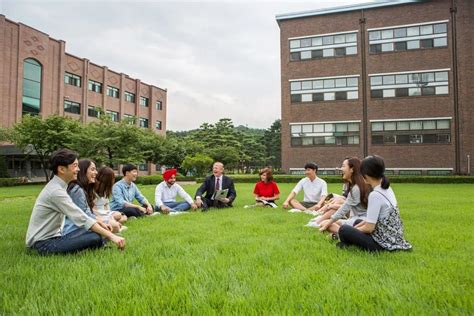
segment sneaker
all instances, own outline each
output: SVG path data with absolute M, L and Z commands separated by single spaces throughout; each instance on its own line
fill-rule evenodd
M 312 210 L 305 210 L 304 213 L 311 215 L 316 216 L 318 215 L 318 211 Z
M 171 216 L 175 216 L 184 214 L 188 214 L 188 212 L 185 212 L 177 211 L 175 212 L 171 212 L 167 215 Z
M 294 208 L 288 211 L 290 213 L 302 213 L 303 211 L 299 209 Z
M 149 215 L 151 217 L 161 215 L 159 212 L 155 212 Z
M 129 218 L 128 216 L 128 220 L 134 220 L 138 217 L 134 216 L 130 216 Z
M 249 208 L 249 205 L 246 205 L 242 208 L 246 209 Z
M 123 225 L 122 226 L 119 231 L 119 233 L 121 233 L 129 229 L 128 228 L 128 227 Z
M 305 227 L 309 227 L 320 228 L 320 224 L 314 221 L 309 221 L 311 222 L 307 222 L 309 223 L 305 225 Z

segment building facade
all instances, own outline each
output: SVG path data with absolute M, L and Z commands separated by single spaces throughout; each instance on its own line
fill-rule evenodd
M 316 161 L 325 173 L 333 173 L 346 156 L 364 157 L 370 154 L 377 154 L 385 158 L 388 173 L 405 174 L 471 174 L 474 142 L 469 133 L 474 121 L 472 94 L 474 90 L 474 75 L 471 61 L 473 49 L 473 2 L 466 0 L 434 0 L 430 1 L 393 1 L 278 15 L 276 18 L 280 28 L 281 50 L 282 146 L 282 168 L 293 173 L 299 173 L 306 161 Z
M 115 121 L 135 117 L 135 124 L 143 128 L 149 128 L 164 136 L 166 130 L 167 90 L 143 82 L 139 79 L 134 79 L 125 74 L 111 70 L 104 66 L 97 65 L 85 58 L 77 57 L 67 53 L 65 41 L 53 39 L 47 34 L 26 25 L 8 20 L 5 16 L 0 15 L 0 123 L 1 127 L 11 127 L 26 114 L 40 115 L 44 117 L 54 114 L 71 117 L 85 123 L 96 120 L 100 109 Z M 22 153 L 8 145 L 6 153 L 10 171 L 14 176 L 24 176 L 25 170 L 32 167 L 20 157 Z M 156 167 L 151 164 L 144 164 L 139 166 L 142 174 L 154 172 Z

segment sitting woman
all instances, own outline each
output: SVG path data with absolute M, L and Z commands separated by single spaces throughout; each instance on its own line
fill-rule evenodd
M 127 221 L 127 216 L 119 212 L 113 211 L 110 210 L 109 199 L 112 194 L 112 189 L 115 182 L 115 173 L 111 168 L 107 167 L 102 167 L 98 172 L 95 183 L 94 190 L 95 196 L 93 212 L 106 223 L 109 223 L 115 231 L 121 232 L 125 231 L 128 227 L 121 225 Z
M 348 196 L 343 205 L 328 219 L 321 222 L 320 227 L 321 232 L 328 230 L 333 233 L 338 233 L 340 226 L 346 224 L 353 225 L 355 221 L 365 219 L 367 208 L 368 195 L 370 191 L 370 187 L 365 182 L 360 172 L 360 160 L 357 158 L 348 158 L 344 160 L 341 168 L 344 181 L 349 184 L 349 191 Z M 350 218 L 345 221 L 346 216 Z M 332 236 L 337 237 L 337 234 Z
M 87 159 L 80 160 L 78 165 L 80 170 L 77 175 L 77 179 L 70 182 L 67 191 L 72 200 L 80 209 L 86 213 L 86 215 L 98 221 L 102 222 L 92 211 L 94 204 L 94 194 L 93 190 L 95 181 L 96 181 L 97 171 L 95 163 Z M 61 233 L 63 236 L 81 229 L 75 225 L 68 217 L 66 217 L 64 223 Z M 108 224 L 107 226 L 111 231 L 112 229 Z
M 315 217 L 310 220 L 306 226 L 309 227 L 315 227 L 319 228 L 321 222 L 330 218 L 345 202 L 349 193 L 350 188 L 348 183 L 345 182 L 343 185 L 342 195 L 335 195 L 331 193 L 326 197 L 327 201 L 326 200 L 320 210 L 316 211 Z
M 273 174 L 271 168 L 263 168 L 259 173 L 261 181 L 257 182 L 254 189 L 254 193 L 256 204 L 252 205 L 247 205 L 243 207 L 246 208 L 258 206 L 268 206 L 276 208 L 275 200 L 280 199 L 280 192 L 278 187 L 276 183 L 273 179 Z
M 404 239 L 403 224 L 400 215 L 395 195 L 390 186 L 389 180 L 384 175 L 385 169 L 384 162 L 382 158 L 378 156 L 368 156 L 361 162 L 361 173 L 365 180 L 373 189 L 368 198 L 367 216 L 365 220 L 355 221 L 355 226 L 347 225 L 340 226 L 339 233 L 340 242 L 336 245 L 340 248 L 344 248 L 348 245 L 355 245 L 365 250 L 371 251 L 390 250 L 408 250 L 412 248 L 411 244 Z

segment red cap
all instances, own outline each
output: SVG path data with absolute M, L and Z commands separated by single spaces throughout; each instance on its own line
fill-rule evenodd
M 176 169 L 168 169 L 170 170 L 166 170 L 163 174 L 163 179 L 166 181 L 168 181 L 174 174 L 176 177 L 177 171 Z

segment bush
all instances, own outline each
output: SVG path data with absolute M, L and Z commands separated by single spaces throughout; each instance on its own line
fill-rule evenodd
M 139 176 L 135 182 L 136 184 L 149 185 L 153 185 L 161 183 L 163 180 L 163 178 L 161 174 L 155 174 L 157 175 L 143 176 Z M 178 173 L 177 176 L 177 180 L 180 181 L 195 181 L 196 179 L 195 177 L 183 176 Z M 120 176 L 116 176 L 115 180 L 116 182 L 120 181 L 123 177 L 124 176 L 118 175 Z
M 474 176 L 388 176 L 391 183 L 429 183 L 434 184 L 441 183 L 439 184 L 454 183 L 474 183 Z M 229 175 L 234 181 L 234 183 L 255 183 L 259 181 L 259 177 L 255 175 Z M 301 175 L 274 175 L 274 178 L 277 183 L 296 183 L 305 176 Z M 342 183 L 342 176 L 320 176 L 328 183 Z M 196 178 L 197 183 L 204 182 L 204 178 Z
M 0 156 L 0 178 L 8 178 L 10 177 L 8 173 L 6 160 L 4 155 Z
M 19 185 L 24 184 L 21 180 L 20 178 L 0 178 L 0 187 L 4 187 L 15 186 Z

